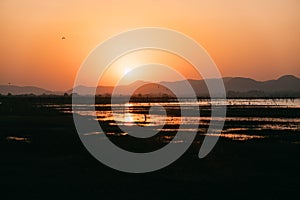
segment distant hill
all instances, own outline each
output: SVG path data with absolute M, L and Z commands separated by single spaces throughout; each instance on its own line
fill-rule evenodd
M 223 78 L 224 85 L 226 90 L 227 96 L 232 97 L 270 97 L 274 96 L 283 97 L 300 97 L 300 79 L 294 76 L 290 75 L 285 75 L 276 80 L 261 81 L 257 81 L 253 79 L 240 77 L 229 77 Z M 166 86 L 181 96 L 189 96 L 192 94 L 186 93 L 184 84 L 188 83 L 192 86 L 197 96 L 209 96 L 209 93 L 206 84 L 204 80 L 184 80 L 186 81 L 166 82 L 161 82 Z M 209 84 L 213 84 L 217 79 L 208 79 L 206 80 Z
M 226 91 L 228 97 L 275 97 L 273 96 L 282 97 L 300 97 L 300 79 L 291 75 L 287 75 L 275 80 L 261 81 L 257 81 L 253 79 L 241 77 L 226 77 L 222 79 L 224 83 Z M 203 80 L 194 80 L 190 79 L 186 80 L 171 82 L 160 82 L 160 84 L 168 88 L 176 94 L 181 97 L 187 97 L 193 95 L 191 92 L 186 89 L 186 85 L 190 84 L 194 90 L 197 96 L 210 96 L 207 88 L 206 83 L 213 84 L 215 83 L 216 79 L 207 79 L 206 82 Z M 137 88 L 149 83 L 141 81 L 137 81 L 129 85 L 124 85 L 116 87 L 117 95 L 127 95 L 131 93 L 133 88 Z M 151 87 L 148 85 L 148 89 L 144 88 L 139 91 L 140 95 L 148 95 L 151 93 L 158 95 L 159 94 L 170 94 L 166 90 L 164 91 L 163 87 Z M 111 94 L 114 88 L 109 86 L 98 86 L 95 94 L 106 95 Z M 93 93 L 88 93 L 89 89 L 87 89 L 83 94 L 91 94 Z
M 55 92 L 48 90 L 43 89 L 38 87 L 30 86 L 25 86 L 7 85 L 0 85 L 0 94 L 5 95 L 7 95 L 9 93 L 13 95 L 33 94 L 35 95 L 50 94 L 60 94 L 62 93 Z
M 246 78 L 233 78 L 224 83 L 228 96 L 250 96 L 256 97 L 265 96 L 270 97 L 274 96 L 283 97 L 300 97 L 300 79 L 294 76 L 290 75 L 285 75 L 287 76 L 283 76 L 276 80 L 261 81 L 257 81 L 252 79 Z
M 285 75 L 276 80 L 258 81 L 250 78 L 238 77 L 225 77 L 223 80 L 228 97 L 296 97 L 300 97 L 300 79 L 291 75 Z M 204 80 L 190 80 L 170 82 L 151 83 L 142 81 L 137 81 L 127 85 L 120 85 L 115 88 L 115 94 L 124 96 L 129 94 L 155 96 L 172 96 L 174 92 L 180 97 L 187 97 L 192 95 L 192 93 L 186 89 L 186 85 L 190 84 L 194 90 L 197 96 L 209 96 L 208 90 Z M 0 85 L 0 92 L 3 96 L 9 93 L 16 95 L 25 94 L 33 94 L 37 95 L 48 94 L 63 94 L 63 92 L 51 91 L 36 87 L 28 86 L 20 87 L 22 86 L 6 85 Z M 69 94 L 73 92 L 82 95 L 92 95 L 94 90 L 96 89 L 96 94 L 104 96 L 111 95 L 114 90 L 114 87 L 110 86 L 98 86 L 97 88 L 84 86 L 78 86 L 65 92 Z M 206 82 L 213 84 L 215 83 L 216 79 L 207 79 Z
M 140 87 L 136 90 L 134 91 L 133 96 L 140 97 L 138 96 L 156 97 L 176 97 L 172 91 L 166 87 L 160 84 L 154 83 L 146 83 L 146 84 Z

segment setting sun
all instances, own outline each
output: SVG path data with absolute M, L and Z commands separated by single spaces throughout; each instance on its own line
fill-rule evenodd
M 128 74 L 131 70 L 130 68 L 125 68 L 124 73 L 124 75 Z

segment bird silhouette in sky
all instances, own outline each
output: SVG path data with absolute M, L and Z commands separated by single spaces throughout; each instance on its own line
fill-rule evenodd
M 61 39 L 64 40 L 67 38 L 63 36 Z

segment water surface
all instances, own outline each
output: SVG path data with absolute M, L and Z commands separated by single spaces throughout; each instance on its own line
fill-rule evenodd
M 122 127 L 138 126 L 150 128 L 154 131 L 159 132 L 163 132 L 161 140 L 168 143 L 174 137 L 173 133 L 179 131 L 190 132 L 194 132 L 200 135 L 213 137 L 218 135 L 211 133 L 207 133 L 207 128 L 210 122 L 211 118 L 210 114 L 212 105 L 218 106 L 227 105 L 227 115 L 225 124 L 220 137 L 232 140 L 248 140 L 284 137 L 288 135 L 299 134 L 300 130 L 300 99 L 239 99 L 217 100 L 202 99 L 196 102 L 187 99 L 180 103 L 178 102 L 136 102 L 113 104 L 95 104 L 96 112 L 92 111 L 92 105 L 84 104 L 76 105 L 76 114 L 92 117 L 100 122 L 112 127 L 112 131 L 106 132 L 107 135 L 128 136 L 127 132 L 114 131 L 113 127 L 119 127 L 122 131 Z M 53 105 L 46 105 L 66 113 L 72 113 L 72 104 L 55 104 Z M 181 116 L 181 110 L 188 110 L 188 116 Z M 94 134 L 103 134 L 103 132 L 93 132 L 84 134 L 87 136 Z M 196 111 L 200 107 L 200 114 Z M 213 120 L 222 120 L 217 117 Z M 177 129 L 181 125 L 180 131 Z

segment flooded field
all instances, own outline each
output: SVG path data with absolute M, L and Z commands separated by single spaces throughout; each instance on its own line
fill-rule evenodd
M 266 199 L 290 199 L 298 195 L 299 191 L 300 145 L 300 108 L 299 99 L 233 99 L 211 102 L 207 99 L 202 99 L 196 102 L 192 102 L 187 99 L 183 104 L 173 101 L 132 102 L 128 103 L 109 104 L 106 99 L 96 105 L 94 112 L 92 106 L 84 103 L 75 105 L 77 115 L 99 122 L 102 130 L 91 130 L 84 133 L 83 137 L 101 137 L 105 140 L 109 139 L 121 148 L 134 152 L 148 152 L 159 149 L 171 142 L 180 146 L 185 141 L 177 137 L 179 132 L 196 135 L 193 143 L 185 153 L 175 162 L 163 169 L 154 172 L 142 174 L 130 174 L 117 171 L 102 164 L 91 155 L 85 148 L 77 133 L 73 119 L 71 97 L 0 97 L 0 185 L 3 196 L 7 199 L 14 197 L 23 198 L 30 190 L 39 199 L 44 198 L 44 194 L 60 194 L 62 198 L 79 197 L 85 198 L 87 193 L 96 197 L 121 199 L 126 194 L 132 195 L 129 191 L 136 187 L 134 199 L 159 199 L 180 198 L 198 199 L 202 197 L 209 199 L 218 199 L 227 196 L 239 199 L 253 199 L 259 197 Z M 205 136 L 216 138 L 216 134 L 206 132 L 211 119 L 211 104 L 218 106 L 227 105 L 225 124 L 218 141 L 211 152 L 205 158 L 199 159 L 198 155 L 201 144 Z M 138 127 L 152 131 L 157 134 L 148 138 L 138 138 L 131 136 L 129 131 L 131 127 Z M 188 111 L 186 116 L 182 116 L 183 111 Z M 222 120 L 216 116 L 214 120 Z M 195 109 L 199 107 L 200 113 Z
M 194 132 L 200 135 L 213 137 L 217 136 L 232 140 L 244 140 L 281 138 L 283 139 L 294 134 L 299 134 L 300 130 L 300 99 L 239 99 L 217 100 L 211 101 L 208 99 L 201 99 L 196 102 L 187 99 L 180 102 L 135 102 L 115 104 L 96 104 L 93 111 L 93 106 L 85 104 L 74 105 L 76 114 L 93 117 L 94 120 L 98 120 L 100 125 L 109 126 L 109 131 L 97 131 L 84 134 L 88 135 L 95 134 L 103 134 L 104 132 L 109 135 L 128 136 L 127 132 L 121 129 L 125 127 L 132 127 L 137 126 L 150 128 L 153 132 L 162 133 L 158 139 L 164 142 L 170 142 L 173 138 L 175 131 Z M 206 132 L 211 120 L 211 105 L 215 105 L 215 107 L 227 105 L 227 115 L 225 119 L 225 125 L 220 135 Z M 48 106 L 65 113 L 72 113 L 72 104 L 53 104 Z M 184 116 L 180 115 L 184 111 L 189 114 Z M 223 118 L 218 119 L 217 115 L 213 120 L 223 120 Z

